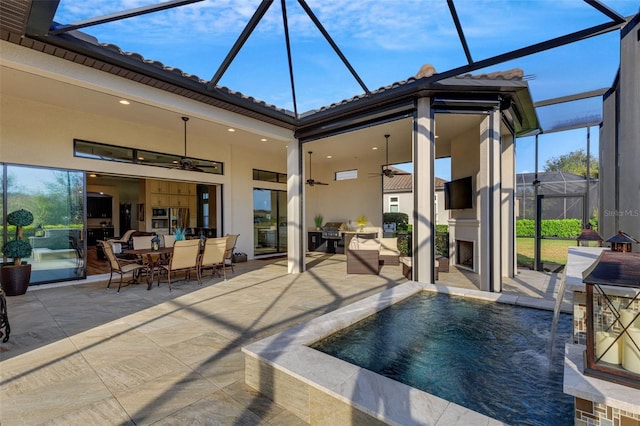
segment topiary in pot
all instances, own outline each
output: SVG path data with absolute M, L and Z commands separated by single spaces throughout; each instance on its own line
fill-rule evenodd
M 7 215 L 7 224 L 16 226 L 16 234 L 15 239 L 7 242 L 4 246 L 2 250 L 5 257 L 13 258 L 13 265 L 4 265 L 1 269 L 1 279 L 2 287 L 7 296 L 20 295 L 26 292 L 30 280 L 31 264 L 23 264 L 23 258 L 27 258 L 31 256 L 32 250 L 31 244 L 23 236 L 23 227 L 30 225 L 34 219 L 32 213 L 24 209 L 20 209 Z

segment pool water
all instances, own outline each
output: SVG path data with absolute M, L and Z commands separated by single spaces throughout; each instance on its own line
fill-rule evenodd
M 315 343 L 312 347 L 330 355 L 507 423 L 515 425 L 573 425 L 573 397 L 563 393 L 563 364 L 564 344 L 571 339 L 571 315 L 560 314 L 551 363 L 548 358 L 548 343 L 551 333 L 552 312 L 427 292 L 422 292 Z

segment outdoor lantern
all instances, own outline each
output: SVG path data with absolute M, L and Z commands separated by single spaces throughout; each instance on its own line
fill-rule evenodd
M 633 237 L 627 234 L 620 229 L 617 234 L 609 238 L 607 241 L 611 243 L 611 250 L 619 252 L 632 252 L 632 244 L 636 244 L 640 242 Z
M 159 250 L 159 247 L 160 239 L 156 234 L 151 240 L 151 249 L 155 251 Z
M 589 241 L 598 241 L 598 246 L 602 247 L 603 238 L 594 230 L 592 228 L 591 224 L 587 223 L 585 227 L 580 234 L 577 239 L 577 245 L 579 246 L 584 245 L 588 246 Z
M 606 250 L 602 252 L 592 266 L 583 272 L 583 281 L 586 287 L 587 343 L 584 374 L 640 389 L 640 253 L 626 253 Z

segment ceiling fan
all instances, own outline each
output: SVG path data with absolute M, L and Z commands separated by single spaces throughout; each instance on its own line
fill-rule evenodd
M 392 178 L 397 175 L 409 175 L 410 173 L 402 171 L 396 168 L 390 167 L 389 160 L 389 153 L 388 140 L 390 136 L 388 133 L 384 135 L 386 142 L 386 153 L 385 164 L 383 167 L 382 173 L 369 173 L 373 176 L 370 177 L 379 176 L 383 176 L 388 178 Z
M 311 167 L 311 159 L 312 151 L 308 151 L 309 157 L 309 179 L 306 180 L 306 183 L 311 186 L 318 185 L 328 185 L 328 183 L 317 181 L 312 178 Z
M 187 123 L 190 117 L 182 116 L 181 118 L 184 123 L 184 156 L 178 160 L 174 162 L 179 165 L 180 169 L 185 170 L 204 172 L 205 171 L 195 165 L 192 160 L 187 157 Z

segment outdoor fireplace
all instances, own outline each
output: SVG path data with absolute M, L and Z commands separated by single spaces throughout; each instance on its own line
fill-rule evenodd
M 471 241 L 460 240 L 456 240 L 456 265 L 461 266 L 474 270 L 474 243 Z

